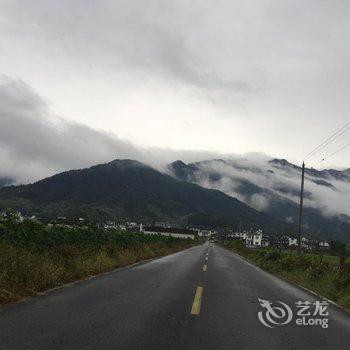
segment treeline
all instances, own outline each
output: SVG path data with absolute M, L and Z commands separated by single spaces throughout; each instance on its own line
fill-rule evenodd
M 86 277 L 134 263 L 138 261 L 164 255 L 184 249 L 197 243 L 189 240 L 160 236 L 153 236 L 109 229 L 105 230 L 93 224 L 69 227 L 55 224 L 45 225 L 33 219 L 21 221 L 15 212 L 7 211 L 5 216 L 0 217 L 0 303 L 4 303 L 17 300 L 24 297 L 33 295 L 38 292 Z

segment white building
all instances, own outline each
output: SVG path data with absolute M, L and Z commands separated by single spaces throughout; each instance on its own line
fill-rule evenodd
M 249 247 L 253 246 L 254 235 L 251 233 L 245 233 L 245 245 Z
M 229 237 L 236 238 L 244 240 L 246 239 L 247 233 L 246 231 L 241 231 L 243 232 L 237 232 L 231 233 L 227 235 Z
M 143 233 L 145 234 L 156 235 L 160 235 L 173 237 L 178 238 L 190 239 L 194 240 L 196 235 L 197 235 L 197 231 L 193 230 L 185 229 L 174 228 L 156 227 L 144 227 L 143 229 Z
M 263 235 L 262 237 L 261 246 L 264 247 L 268 247 L 270 245 L 269 238 L 268 236 Z
M 308 238 L 304 237 L 302 237 L 301 240 L 301 248 L 302 248 L 306 250 L 311 250 L 312 248 L 310 244 L 310 240 Z
M 213 233 L 213 232 L 209 230 L 197 230 L 198 233 L 198 236 L 205 237 L 209 237 L 214 234 Z M 197 229 L 190 229 L 192 230 L 196 230 Z
M 17 218 L 19 222 L 23 222 L 25 218 L 23 217 L 25 216 L 22 216 L 21 212 L 17 211 L 14 211 L 10 213 L 13 213 L 16 217 L 17 215 Z M 5 218 L 8 218 L 8 213 L 5 211 L 1 212 L 0 211 L 1 216 Z
M 323 249 L 329 249 L 330 247 L 329 243 L 326 241 L 319 241 L 319 247 Z
M 262 230 L 258 230 L 253 233 L 248 233 L 244 232 L 245 245 L 248 247 L 266 247 L 270 244 L 269 243 L 268 237 L 263 235 Z
M 298 246 L 298 239 L 293 237 L 289 237 L 288 235 L 288 245 L 289 247 Z
M 262 245 L 262 240 L 263 236 L 262 234 L 262 230 L 258 230 L 254 233 L 253 238 L 253 246 L 257 246 L 261 247 Z

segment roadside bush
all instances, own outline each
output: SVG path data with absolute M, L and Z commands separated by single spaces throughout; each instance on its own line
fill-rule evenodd
M 326 262 L 321 262 L 317 263 L 313 263 L 308 267 L 307 272 L 309 277 L 318 279 L 325 275 L 329 270 L 329 264 Z
M 63 268 L 55 263 L 48 253 L 40 253 L 33 251 L 28 251 L 21 247 L 16 247 L 8 243 L 0 242 L 0 302 L 16 299 L 20 296 L 24 296 L 32 294 L 35 291 L 41 291 L 59 283 Z
M 228 242 L 227 247 L 236 251 L 243 254 L 242 255 L 248 254 L 247 253 L 247 248 L 245 246 L 244 242 L 240 240 L 236 239 L 235 239 Z
M 295 256 L 296 255 L 286 254 L 280 259 L 279 266 L 281 270 L 290 271 L 292 271 L 298 268 L 298 262 Z
M 16 221 L 0 220 L 1 229 L 0 242 L 0 304 L 32 295 L 40 291 L 116 268 L 132 264 L 138 261 L 163 255 L 178 251 L 196 244 L 194 241 L 161 236 L 151 236 L 138 233 L 131 233 L 123 231 L 99 229 L 95 226 L 83 227 L 46 226 L 33 220 L 28 220 L 22 223 Z
M 350 273 L 344 273 L 340 271 L 336 271 L 335 273 L 334 271 L 334 278 L 333 282 L 336 289 L 338 290 L 350 288 Z
M 346 291 L 341 293 L 338 298 L 337 302 L 341 305 L 345 306 L 349 311 L 350 309 L 350 289 L 349 289 Z
M 263 260 L 266 261 L 276 261 L 280 259 L 281 257 L 281 253 L 276 249 L 273 248 L 266 251 L 263 256 Z

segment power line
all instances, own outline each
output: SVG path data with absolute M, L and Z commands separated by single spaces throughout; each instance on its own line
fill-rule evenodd
M 304 159 L 308 159 L 312 157 L 316 154 L 322 150 L 328 145 L 336 139 L 341 136 L 345 133 L 350 130 L 350 122 L 348 122 L 342 127 L 330 136 L 319 145 L 306 155 Z
M 319 161 L 319 162 L 314 165 L 315 166 L 328 159 L 344 149 L 349 146 L 350 146 L 350 143 L 348 143 L 346 144 L 332 153 L 327 156 Z
M 314 155 L 318 153 L 326 147 L 332 142 L 345 133 L 350 129 L 350 122 L 348 122 L 321 143 L 305 156 L 305 160 L 310 158 L 314 156 Z M 305 162 L 304 160 L 302 165 L 301 186 L 300 196 L 299 213 L 298 236 L 298 253 L 301 254 L 301 240 L 302 228 L 303 206 L 304 189 L 305 167 Z M 350 142 L 337 150 L 331 154 L 321 160 L 321 162 L 333 156 L 345 148 L 350 145 Z
M 347 131 L 350 129 L 348 126 L 350 125 L 350 122 L 348 122 L 338 130 L 330 136 L 319 145 L 316 147 L 304 157 L 307 159 L 311 157 L 325 147 L 334 140 L 338 137 L 342 135 Z

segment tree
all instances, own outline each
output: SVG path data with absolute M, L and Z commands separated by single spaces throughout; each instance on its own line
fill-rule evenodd
M 3 215 L 5 219 L 9 222 L 13 223 L 17 223 L 21 221 L 21 218 L 20 213 L 10 208 L 7 208 L 4 213 Z
M 339 268 L 342 272 L 345 268 L 346 264 L 347 253 L 346 244 L 340 241 L 331 241 L 330 243 L 330 247 L 332 251 L 333 252 L 337 255 L 339 256 Z

